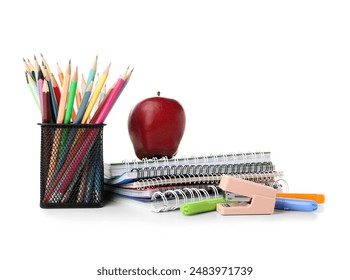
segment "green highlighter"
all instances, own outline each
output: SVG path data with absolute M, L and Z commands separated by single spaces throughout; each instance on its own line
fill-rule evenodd
M 180 206 L 180 211 L 185 215 L 190 215 L 202 213 L 216 210 L 216 205 L 219 203 L 227 203 L 227 201 L 222 197 L 218 197 L 220 198 L 215 198 L 202 200 L 193 202 L 186 203 Z

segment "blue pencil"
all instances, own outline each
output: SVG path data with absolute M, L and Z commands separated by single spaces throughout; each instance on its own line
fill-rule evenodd
M 81 121 L 85 112 L 86 107 L 89 101 L 90 96 L 92 91 L 93 81 L 90 81 L 90 82 L 84 94 L 83 93 L 83 98 L 82 100 L 76 116 L 73 123 L 75 124 L 79 124 Z

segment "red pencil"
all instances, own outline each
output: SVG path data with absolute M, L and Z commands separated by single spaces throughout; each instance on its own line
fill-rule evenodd
M 52 73 L 51 72 L 51 76 L 52 84 L 53 88 L 57 103 L 57 108 L 59 105 L 61 94 L 60 89 L 58 84 L 57 81 Z

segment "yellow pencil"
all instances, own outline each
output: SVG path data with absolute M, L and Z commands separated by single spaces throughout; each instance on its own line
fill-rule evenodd
M 67 99 L 68 95 L 69 86 L 71 73 L 71 61 L 69 60 L 64 76 L 63 84 L 62 89 L 59 107 L 58 111 L 57 122 L 58 124 L 62 124 L 64 119 Z
M 95 104 L 103 86 L 108 76 L 109 71 L 111 64 L 109 64 L 109 65 L 106 69 L 101 75 L 95 88 L 92 95 L 82 119 L 81 123 L 84 124 L 86 123 Z

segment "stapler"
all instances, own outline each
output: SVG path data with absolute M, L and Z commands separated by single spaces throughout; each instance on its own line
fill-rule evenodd
M 250 181 L 234 177 L 233 176 L 223 175 L 221 179 L 219 187 L 225 192 L 225 200 L 231 200 L 236 195 L 244 196 L 250 199 L 249 201 L 242 203 L 237 204 L 229 203 L 218 203 L 216 206 L 216 211 L 223 215 L 248 214 L 271 214 L 274 212 L 277 190 L 273 188 L 266 186 Z

